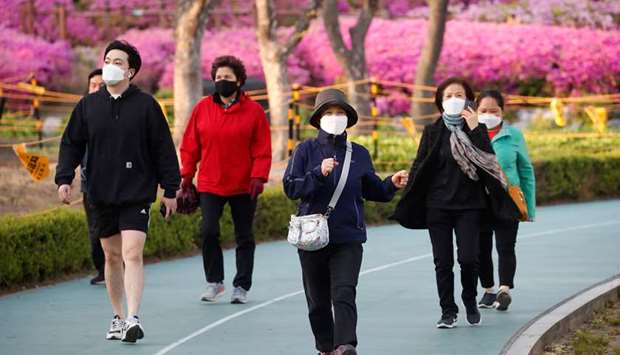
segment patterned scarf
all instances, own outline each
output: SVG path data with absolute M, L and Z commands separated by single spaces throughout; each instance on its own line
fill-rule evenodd
M 507 187 L 507 181 L 505 176 L 502 171 L 495 154 L 486 152 L 473 145 L 468 135 L 463 130 L 464 120 L 461 115 L 449 115 L 444 112 L 442 116 L 444 123 L 451 133 L 450 138 L 450 144 L 453 157 L 464 174 L 474 181 L 478 181 L 479 177 L 476 171 L 476 166 L 482 169 L 488 173 L 501 183 L 505 190 Z

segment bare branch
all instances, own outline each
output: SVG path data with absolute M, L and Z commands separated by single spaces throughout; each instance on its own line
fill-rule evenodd
M 310 6 L 304 13 L 301 18 L 297 22 L 294 31 L 288 39 L 286 44 L 284 46 L 282 52 L 283 57 L 286 59 L 299 43 L 302 39 L 309 27 L 312 20 L 316 18 L 318 15 L 319 8 L 321 7 L 323 0 L 312 0 Z
M 340 27 L 339 16 L 337 6 L 337 0 L 326 0 L 323 10 L 323 22 L 330 41 L 330 43 L 335 54 L 341 62 L 346 63 L 350 62 L 351 51 L 346 46 L 343 39 Z
M 363 47 L 366 36 L 374 16 L 378 10 L 379 0 L 364 0 L 362 8 L 355 25 L 349 29 L 349 34 L 350 32 L 352 46 L 359 46 Z

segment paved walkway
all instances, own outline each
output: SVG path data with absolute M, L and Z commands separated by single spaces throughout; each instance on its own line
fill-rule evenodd
M 306 316 L 306 305 L 301 288 L 300 269 L 294 249 L 284 242 L 258 245 L 255 270 L 255 286 L 250 294 L 251 302 L 243 307 L 222 302 L 214 305 L 204 305 L 198 300 L 205 284 L 200 258 L 196 257 L 148 265 L 142 317 L 146 334 L 144 341 L 133 346 L 106 341 L 104 337 L 111 313 L 104 287 L 91 287 L 83 279 L 0 298 L 0 354 L 214 354 L 270 354 L 302 355 L 313 354 L 313 341 Z M 372 355 L 455 354 L 497 354 L 509 337 L 528 321 L 544 310 L 571 295 L 597 282 L 620 272 L 620 200 L 540 208 L 537 223 L 522 225 L 518 243 L 518 271 L 511 310 L 505 313 L 489 310 L 483 311 L 483 325 L 469 328 L 461 319 L 460 327 L 453 330 L 436 330 L 434 325 L 440 314 L 436 293 L 430 244 L 426 231 L 412 231 L 393 226 L 371 228 L 365 250 L 363 273 L 358 291 L 360 353 Z M 227 251 L 225 257 L 228 290 L 225 301 L 230 297 L 234 252 Z

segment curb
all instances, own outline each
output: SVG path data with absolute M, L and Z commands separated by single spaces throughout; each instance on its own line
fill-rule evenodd
M 521 355 L 528 354 L 532 355 L 543 354 L 545 347 L 560 337 L 573 330 L 592 317 L 594 312 L 603 308 L 608 301 L 617 301 L 620 297 L 620 274 L 617 274 L 570 297 L 551 307 L 519 329 L 508 341 L 501 350 L 500 355 Z

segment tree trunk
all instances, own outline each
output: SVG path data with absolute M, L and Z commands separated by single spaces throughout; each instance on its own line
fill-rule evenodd
M 433 85 L 433 78 L 442 48 L 446 22 L 448 0 L 428 0 L 430 12 L 428 23 L 426 43 L 422 51 L 417 65 L 415 83 L 417 85 Z M 412 117 L 416 123 L 416 127 L 420 132 L 424 126 L 432 122 L 432 118 L 426 117 L 436 111 L 434 104 L 430 103 L 422 103 L 413 101 L 411 113 Z M 414 89 L 413 97 L 433 97 L 433 93 L 427 90 Z
M 177 17 L 175 33 L 176 48 L 175 53 L 174 84 L 174 125 L 173 138 L 177 146 L 181 140 L 194 105 L 202 98 L 203 86 L 201 59 L 201 43 L 209 12 L 220 0 L 179 0 L 177 4 Z
M 355 82 L 361 80 L 368 79 L 368 73 L 365 55 L 365 41 L 367 33 L 373 18 L 378 8 L 378 0 L 364 0 L 360 14 L 355 25 L 349 29 L 351 40 L 351 47 L 349 50 L 345 45 L 340 28 L 339 17 L 337 7 L 337 0 L 326 0 L 323 10 L 323 19 L 327 34 L 332 48 L 337 59 L 343 68 L 346 76 L 348 97 L 351 103 L 358 113 L 363 118 L 368 118 L 370 115 L 370 96 L 369 85 L 365 83 L 360 84 Z
M 293 33 L 289 38 L 286 44 L 279 44 L 277 38 L 277 27 L 274 0 L 256 0 L 257 26 L 257 36 L 261 61 L 267 86 L 271 125 L 277 127 L 272 133 L 272 153 L 274 161 L 286 159 L 288 155 L 288 130 L 282 129 L 288 125 L 288 94 L 290 90 L 287 60 L 290 54 L 301 40 L 312 19 L 316 17 L 316 10 L 321 6 L 321 0 L 313 0 L 309 8 L 297 23 Z
M 285 94 L 290 90 L 290 86 L 288 78 L 288 69 L 286 64 L 283 64 L 281 59 L 278 59 L 279 53 L 269 50 L 261 50 L 260 53 L 266 82 L 266 86 L 268 93 L 269 113 L 271 120 L 271 125 L 276 128 L 272 134 L 272 144 L 273 156 L 276 161 L 287 158 L 288 146 L 288 130 L 284 128 L 288 125 L 288 96 Z

